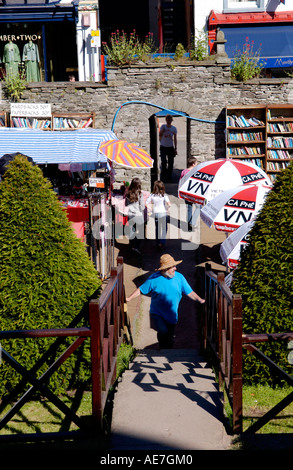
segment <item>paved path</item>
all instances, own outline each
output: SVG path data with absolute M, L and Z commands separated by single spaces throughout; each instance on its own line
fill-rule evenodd
M 200 333 L 199 324 L 202 306 L 186 297 L 182 299 L 179 309 L 179 321 L 175 331 L 175 340 L 173 350 L 158 351 L 156 332 L 149 327 L 149 308 L 150 298 L 145 295 L 128 303 L 128 313 L 131 323 L 135 346 L 139 353 L 128 370 L 124 373 L 115 394 L 112 422 L 110 450 L 121 450 L 138 449 L 151 450 L 156 449 L 223 450 L 228 448 L 231 441 L 224 426 L 220 402 L 221 398 L 212 370 L 200 353 Z M 216 270 L 225 270 L 219 258 L 219 247 L 225 236 L 213 229 L 209 229 L 198 220 L 198 225 L 193 233 L 186 232 L 184 209 L 185 204 L 177 198 L 177 183 L 175 177 L 175 182 L 166 185 L 166 191 L 170 195 L 173 208 L 171 215 L 165 252 L 169 253 L 177 260 L 184 260 L 177 268 L 185 276 L 192 287 L 199 295 L 204 295 L 203 274 L 205 262 L 209 261 Z M 122 255 L 124 259 L 125 290 L 128 295 L 147 278 L 150 273 L 159 266 L 159 259 L 162 253 L 158 251 L 152 238 L 152 226 L 147 233 L 148 239 L 143 242 L 141 257 L 132 255 L 126 238 L 118 240 L 116 245 L 117 255 Z M 179 213 L 179 224 L 176 219 L 175 215 Z
M 141 351 L 132 364 L 129 370 L 124 374 L 115 396 L 110 449 L 115 450 L 223 450 L 229 448 L 230 440 L 223 424 L 219 391 L 212 370 L 208 367 L 204 358 L 194 349 L 158 350 Z

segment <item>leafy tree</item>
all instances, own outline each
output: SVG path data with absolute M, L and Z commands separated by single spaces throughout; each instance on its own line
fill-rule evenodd
M 271 192 L 267 196 L 264 206 L 259 214 L 253 227 L 249 234 L 249 244 L 243 253 L 240 265 L 236 271 L 232 287 L 233 293 L 242 293 L 243 305 L 243 332 L 248 333 L 280 333 L 293 331 L 292 289 L 293 231 L 293 164 L 280 173 Z M 275 384 L 269 370 L 262 365 L 254 356 L 245 354 L 244 367 L 244 378 L 247 383 L 266 383 Z M 280 342 L 266 342 L 257 346 L 275 362 L 292 374 L 292 367 L 288 363 L 288 345 Z
M 43 177 L 42 171 L 31 163 L 22 155 L 16 155 L 14 160 L 9 164 L 3 180 L 0 185 L 0 330 L 59 328 L 66 328 L 91 297 L 98 294 L 101 282 L 83 244 L 76 236 L 49 181 Z M 2 340 L 1 345 L 29 370 L 54 340 L 50 339 L 26 339 Z M 53 376 L 50 383 L 59 393 L 67 388 L 70 380 L 84 380 L 90 376 L 89 353 L 89 345 L 86 345 L 77 365 L 76 359 L 72 355 Z M 3 362 L 0 368 L 0 390 L 2 395 L 19 383 L 19 376 L 7 365 Z M 87 324 L 87 319 L 83 318 L 79 324 Z

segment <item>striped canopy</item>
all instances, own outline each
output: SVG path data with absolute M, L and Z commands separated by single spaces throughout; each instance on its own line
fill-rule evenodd
M 95 129 L 79 129 L 71 131 L 45 131 L 40 129 L 20 128 L 0 128 L 0 156 L 5 154 L 20 153 L 31 157 L 36 164 L 69 163 L 107 162 L 106 156 L 99 151 L 99 146 L 101 142 L 117 138 L 112 131 Z
M 127 141 L 119 140 L 113 140 L 102 143 L 98 149 L 105 154 L 110 161 L 117 163 L 117 164 L 135 168 L 151 168 L 153 165 L 153 160 L 147 152 L 133 143 L 128 143 Z

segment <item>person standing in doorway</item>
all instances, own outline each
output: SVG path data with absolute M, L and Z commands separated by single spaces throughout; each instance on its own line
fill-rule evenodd
M 173 119 L 171 115 L 167 115 L 165 119 L 166 119 L 166 124 L 163 124 L 160 128 L 159 134 L 160 146 L 160 153 L 162 169 L 161 168 L 162 177 L 161 175 L 163 181 L 171 181 L 173 170 L 174 163 L 174 159 L 177 154 L 177 128 L 174 126 L 172 124 Z

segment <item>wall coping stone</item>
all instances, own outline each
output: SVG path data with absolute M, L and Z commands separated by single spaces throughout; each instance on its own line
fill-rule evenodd
M 67 88 L 65 89 L 72 88 L 107 88 L 107 84 L 99 82 L 79 81 L 75 81 L 77 82 L 29 82 L 25 85 L 28 89 L 37 88 L 45 88 L 43 89 L 50 88 L 58 89 L 61 88 Z

